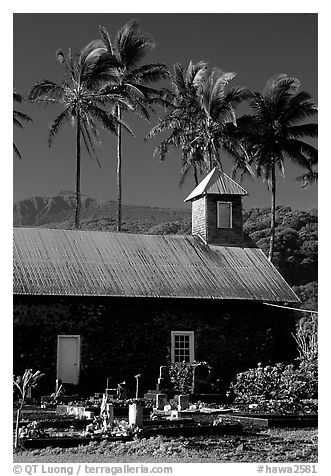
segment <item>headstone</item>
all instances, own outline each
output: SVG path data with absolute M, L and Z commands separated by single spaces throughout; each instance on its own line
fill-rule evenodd
M 134 403 L 129 405 L 129 426 L 132 427 L 132 426 L 143 427 L 143 406 L 139 404 Z
M 165 394 L 156 394 L 156 408 L 159 410 L 163 410 L 167 402 L 167 395 Z
M 160 365 L 160 371 L 157 386 L 157 390 L 159 391 L 168 389 L 172 388 L 172 384 L 169 373 L 169 370 L 167 366 L 162 365 L 161 367 Z
M 200 364 L 193 368 L 193 393 L 207 393 L 209 392 L 211 387 L 210 382 L 210 371 L 207 365 L 202 365 Z
M 189 395 L 179 395 L 178 398 L 178 410 L 180 411 L 188 409 L 189 405 Z
M 56 414 L 67 414 L 67 407 L 68 409 L 67 405 L 57 405 L 56 408 Z

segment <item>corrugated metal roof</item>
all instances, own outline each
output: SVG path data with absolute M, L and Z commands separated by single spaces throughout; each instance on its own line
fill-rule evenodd
M 216 168 L 214 168 L 198 185 L 189 195 L 184 201 L 186 202 L 192 200 L 192 199 L 205 194 L 223 194 L 230 195 L 234 194 L 238 195 L 248 195 L 247 191 L 240 186 L 233 180 L 223 172 Z
M 268 260 L 260 249 L 225 246 L 207 246 L 198 238 L 190 236 L 168 235 L 141 235 L 93 231 L 82 231 L 34 228 L 14 228 L 14 293 L 30 295 L 65 295 L 204 298 L 257 300 L 261 301 L 292 302 L 299 300 L 275 268 Z

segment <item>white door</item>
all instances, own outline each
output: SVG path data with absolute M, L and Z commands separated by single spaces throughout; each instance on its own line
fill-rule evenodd
M 57 346 L 57 379 L 60 379 L 63 383 L 67 383 L 77 385 L 79 381 L 80 353 L 80 335 L 58 335 Z

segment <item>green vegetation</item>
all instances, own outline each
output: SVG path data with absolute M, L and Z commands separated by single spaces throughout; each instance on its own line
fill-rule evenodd
M 313 399 L 317 399 L 318 389 L 318 347 L 317 343 L 318 327 L 317 316 L 310 316 L 310 318 L 305 317 L 300 320 L 295 335 L 293 335 L 297 345 L 298 356 L 295 364 L 285 365 L 281 363 L 270 365 L 264 367 L 260 364 L 255 368 L 250 369 L 244 372 L 237 374 L 235 381 L 231 383 L 230 390 L 235 397 L 235 402 L 254 403 L 264 403 L 268 400 L 284 401 L 286 406 L 290 406 L 297 407 L 301 400 Z
M 44 375 L 39 371 L 33 372 L 32 369 L 26 369 L 23 376 L 14 377 L 13 381 L 14 391 L 17 390 L 19 393 L 19 400 L 20 398 L 19 407 L 17 410 L 14 445 L 17 449 L 19 440 L 19 426 L 23 407 L 29 390 L 37 385 L 40 378 Z
M 245 88 L 228 86 L 237 74 L 225 72 L 218 68 L 210 68 L 207 63 L 202 61 L 195 64 L 191 61 L 185 71 L 181 64 L 174 65 L 174 72 L 171 77 L 171 90 L 167 93 L 166 97 L 171 104 L 170 111 L 148 134 L 147 139 L 170 129 L 170 136 L 162 141 L 153 154 L 163 161 L 171 148 L 181 149 L 181 175 L 180 184 L 182 184 L 188 172 L 193 169 L 195 184 L 198 185 L 198 172 L 211 171 L 216 165 L 222 169 L 222 162 L 221 151 L 226 151 L 242 164 L 248 162 L 243 159 L 243 149 L 240 145 L 240 141 L 232 126 L 236 124 L 235 108 L 250 96 L 250 91 Z
M 318 251 L 317 247 L 318 239 L 318 220 L 316 210 L 308 211 L 292 211 L 290 207 L 284 207 L 278 206 L 275 211 L 275 219 L 276 227 L 274 246 L 274 256 L 273 263 L 289 283 L 296 286 L 305 285 L 310 282 L 317 281 L 317 265 Z M 244 229 L 264 252 L 268 253 L 270 233 L 270 208 L 254 208 L 244 213 Z
M 279 169 L 285 176 L 284 165 L 285 157 L 305 169 L 310 177 L 314 174 L 314 168 L 317 163 L 317 149 L 301 139 L 308 137 L 317 138 L 318 128 L 317 123 L 300 123 L 305 119 L 317 113 L 317 108 L 306 91 L 299 91 L 300 81 L 285 74 L 272 76 L 267 82 L 262 92 L 253 92 L 250 103 L 253 113 L 240 117 L 237 122 L 237 133 L 243 140 L 243 144 L 248 156 L 248 162 L 254 166 L 257 177 L 261 177 L 271 186 L 271 223 L 270 230 L 269 259 L 273 261 L 276 224 L 276 170 Z M 246 163 L 243 171 L 247 169 Z M 243 168 L 240 163 L 238 168 Z

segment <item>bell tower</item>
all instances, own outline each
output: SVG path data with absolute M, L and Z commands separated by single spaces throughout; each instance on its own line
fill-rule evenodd
M 215 167 L 198 185 L 184 201 L 192 201 L 192 235 L 198 235 L 208 244 L 230 246 L 239 246 L 243 244 L 243 228 L 242 205 L 242 197 L 247 195 L 247 191 L 245 190 L 223 172 Z

